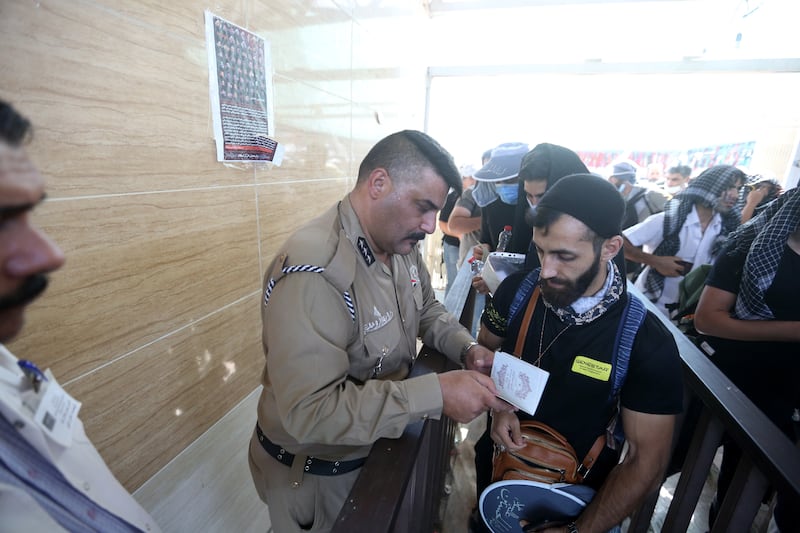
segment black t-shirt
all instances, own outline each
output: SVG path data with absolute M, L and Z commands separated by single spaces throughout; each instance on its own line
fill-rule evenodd
M 512 237 L 513 235 L 513 228 L 514 216 L 516 205 L 509 205 L 498 199 L 481 209 L 481 232 L 480 243 L 490 243 L 492 251 L 496 250 L 498 242 L 499 235 L 506 225 L 512 225 Z M 505 250 L 508 252 L 525 253 L 525 250 Z
M 556 342 L 545 351 L 539 366 L 551 374 L 534 417 L 519 411 L 520 419 L 533 418 L 549 425 L 562 433 L 573 446 L 579 458 L 583 458 L 599 435 L 603 433 L 613 414 L 614 405 L 609 402 L 613 381 L 611 374 L 612 353 L 618 327 L 629 294 L 626 293 L 599 318 L 585 325 L 567 327 L 543 303 L 541 299 L 537 302 L 525 341 L 522 358 L 533 365 L 538 357 L 540 345 L 544 349 L 560 334 Z M 621 405 L 633 411 L 655 414 L 676 414 L 682 411 L 682 379 L 680 359 L 673 337 L 657 317 L 649 311 L 635 338 L 625 381 L 620 394 Z M 513 353 L 525 306 L 521 307 L 510 324 L 506 324 L 510 305 L 525 273 L 515 273 L 502 282 L 483 316 L 482 323 L 491 333 L 504 338 L 501 349 L 508 353 Z M 542 321 L 546 312 L 547 316 L 542 333 Z
M 800 368 L 800 344 L 787 342 L 741 341 L 704 335 L 704 340 L 713 347 L 714 351 L 710 358 L 715 365 L 783 430 L 787 431 L 792 408 L 800 401 L 800 393 L 796 383 Z M 770 308 L 776 320 L 800 321 L 800 307 L 797 303 L 800 295 L 800 280 L 794 274 L 800 270 L 800 256 L 786 246 L 771 286 L 764 294 L 764 301 Z M 730 242 L 718 255 L 705 284 L 738 295 L 747 252 L 729 253 L 736 243 Z
M 451 190 L 446 198 L 445 204 L 440 212 L 438 220 L 447 222 L 460 196 L 455 190 Z M 443 243 L 458 246 L 460 242 L 458 238 L 450 235 L 444 234 L 443 237 Z

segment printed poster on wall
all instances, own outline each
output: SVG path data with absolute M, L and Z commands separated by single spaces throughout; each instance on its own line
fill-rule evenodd
M 283 146 L 273 139 L 274 131 L 272 72 L 270 48 L 266 40 L 205 10 L 205 21 L 209 68 L 210 96 L 218 161 L 268 161 L 280 166 L 283 154 Z

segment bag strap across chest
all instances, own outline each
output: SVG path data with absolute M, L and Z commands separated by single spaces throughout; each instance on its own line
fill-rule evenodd
M 626 376 L 635 337 L 646 316 L 647 310 L 644 303 L 633 294 L 628 293 L 624 310 L 618 326 L 614 342 L 612 363 L 614 379 L 608 401 L 613 401 L 618 397 Z M 536 304 L 540 294 L 540 289 L 538 284 L 540 269 L 537 268 L 527 275 L 520 284 L 509 308 L 508 324 L 510 324 L 527 300 L 526 306 L 515 345 L 514 354 L 518 357 L 522 356 L 524 344 Z
M 617 423 L 620 410 L 619 396 L 628 372 L 630 357 L 637 332 L 646 318 L 647 310 L 645 304 L 635 295 L 628 293 L 626 303 L 616 332 L 612 354 L 612 384 L 607 401 L 609 405 L 616 404 L 615 412 L 608 424 L 606 433 L 597 438 L 583 462 L 584 466 L 592 464 L 605 444 L 615 450 L 625 439 L 622 425 Z M 508 324 L 512 321 L 519 312 L 522 305 L 527 300 L 513 354 L 521 358 L 523 353 L 525 341 L 535 307 L 539 298 L 540 290 L 538 282 L 540 269 L 535 269 L 523 279 L 512 301 L 509 311 Z

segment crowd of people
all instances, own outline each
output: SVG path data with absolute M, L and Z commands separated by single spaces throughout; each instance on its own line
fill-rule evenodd
M 800 395 L 791 384 L 798 361 L 794 361 L 800 336 L 797 311 L 798 284 L 787 275 L 794 261 L 800 261 L 797 246 L 800 203 L 791 201 L 795 188 L 785 193 L 777 179 L 748 174 L 733 165 L 716 165 L 694 173 L 688 165 L 671 166 L 660 180 L 653 168 L 640 168 L 628 160 L 621 160 L 604 169 L 595 169 L 595 175 L 614 186 L 623 204 L 619 235 L 622 244 L 605 271 L 608 277 L 614 268 L 659 308 L 665 320 L 677 320 L 681 282 L 691 271 L 713 267 L 696 312 L 697 344 L 705 346 L 712 361 L 793 441 L 800 441 L 797 419 Z M 539 202 L 566 176 L 590 172 L 573 151 L 544 142 L 522 156 L 516 176 L 510 169 L 494 179 L 505 186 L 518 182 L 515 217 L 504 204 L 505 218 L 492 217 L 485 228 L 472 253 L 482 259 L 496 247 L 494 236 L 504 224 L 512 224 L 516 238 L 511 252 L 526 253 L 526 270 L 508 277 L 492 295 L 479 274 L 473 278 L 473 288 L 487 296 L 478 341 L 491 348 L 511 352 L 519 335 L 520 324 L 508 320 L 509 307 L 525 276 L 532 271 L 538 276 L 544 310 L 535 311 L 528 333 L 539 333 L 538 354 L 534 340 L 517 355 L 551 372 L 552 389 L 549 384 L 534 417 L 565 431 L 569 441 L 577 446 L 579 458 L 591 443 L 581 431 L 571 434 L 568 401 L 556 395 L 566 386 L 559 381 L 570 374 L 557 366 L 571 359 L 556 353 L 566 344 L 568 353 L 587 353 L 588 348 L 575 344 L 580 331 L 568 317 L 584 309 L 581 299 L 593 290 L 575 282 L 571 296 L 554 305 L 547 286 L 570 287 L 570 277 L 542 266 L 552 215 Z M 497 447 L 520 448 L 518 419 L 530 418 L 509 413 L 492 413 L 488 428 L 475 444 L 477 497 L 489 486 Z M 741 453 L 727 438 L 718 491 L 712 504 L 708 525 L 712 524 Z M 780 532 L 800 529 L 796 496 L 778 493 L 774 523 Z M 592 503 L 578 521 L 582 526 L 603 531 L 624 516 L 624 512 L 605 522 Z M 571 190 L 576 203 L 601 212 L 600 195 L 587 186 Z M 470 518 L 470 532 L 488 531 L 476 508 Z M 568 234 L 560 237 L 556 255 L 570 252 L 569 262 L 580 256 L 567 249 Z M 546 328 L 547 309 L 554 310 L 562 329 Z M 774 229 L 768 258 L 764 259 L 767 227 Z M 498 194 L 484 205 L 491 209 L 495 202 L 509 204 L 509 197 Z M 660 385 L 671 384 L 662 399 L 680 387 L 664 376 Z M 586 281 L 598 273 L 593 268 L 572 279 Z M 472 178 L 486 181 L 486 170 L 500 166 L 490 164 Z M 761 310 L 761 314 L 745 313 L 743 301 Z M 643 332 L 637 339 L 658 339 L 661 333 Z M 596 484 L 604 478 L 596 471 L 586 482 Z M 511 143 L 505 143 L 491 153 L 502 156 Z M 746 256 L 750 262 L 749 278 L 742 274 Z M 551 364 L 543 357 L 542 344 L 550 351 Z M 766 361 L 758 372 L 753 372 L 754 361 Z M 582 423 L 591 420 L 584 403 Z M 673 415 L 681 411 L 680 401 L 671 407 Z M 600 491 L 605 501 L 613 489 Z M 742 320 L 748 320 L 747 329 L 741 329 Z M 637 436 L 625 434 L 629 443 Z M 660 463 L 651 457 L 651 466 Z
M 683 395 L 680 360 L 675 340 L 664 324 L 682 277 L 706 263 L 715 265 L 697 308 L 696 325 L 714 349 L 708 355 L 790 438 L 797 439 L 790 412 L 800 404 L 792 382 L 798 368 L 798 282 L 790 275 L 800 261 L 800 194 L 731 166 L 716 165 L 687 180 L 685 167 L 668 170 L 669 191 L 638 184 L 637 168 L 621 160 L 606 178 L 590 172 L 574 151 L 552 144 L 503 143 L 485 154 L 481 169 L 457 168 L 451 155 L 426 133 L 404 129 L 377 142 L 362 160 L 354 188 L 324 213 L 299 227 L 278 250 L 265 273 L 261 309 L 264 364 L 261 394 L 247 451 L 255 491 L 268 506 L 275 533 L 329 532 L 376 440 L 400 436 L 409 423 L 445 416 L 465 424 L 490 411 L 489 424 L 475 451 L 479 492 L 491 485 L 493 456 L 524 447 L 520 425 L 534 419 L 562 435 L 580 457 L 602 444 L 583 481 L 597 493 L 578 517 L 541 531 L 611 532 L 663 482 Z M 83 431 L 71 398 L 58 385 L 55 376 L 0 346 L 0 529 L 18 531 L 158 531 L 158 526 L 117 481 Z M 44 292 L 48 275 L 64 264 L 59 247 L 30 222 L 30 212 L 45 199 L 45 184 L 25 150 L 32 125 L 10 105 L 0 101 L 0 258 L 0 342 L 14 338 L 23 327 L 26 306 Z M 418 243 L 438 227 L 450 238 L 445 259 L 455 264 L 495 251 L 503 227 L 514 228 L 507 251 L 526 255 L 525 268 L 505 278 L 491 295 L 479 274 L 471 282 L 484 297 L 477 340 L 436 298 Z M 515 355 L 547 375 L 537 409 L 527 414 L 499 398 L 491 373 L 497 349 Z M 460 365 L 462 369 L 410 378 L 420 339 Z M 774 519 L 781 531 L 799 531 L 796 495 L 779 493 Z M 738 450 L 728 442 L 717 494 L 725 495 Z M 39 419 L 38 404 L 56 395 L 64 409 L 58 420 Z M 631 279 L 666 317 L 648 311 L 627 283 Z M 468 529 L 481 532 L 487 525 L 474 513 Z M 626 260 L 645 265 L 641 272 L 626 270 Z M 744 208 L 751 214 L 742 226 Z

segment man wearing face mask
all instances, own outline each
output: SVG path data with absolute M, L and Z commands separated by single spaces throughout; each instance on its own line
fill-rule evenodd
M 626 203 L 626 207 L 622 226 L 624 230 L 642 221 L 656 213 L 662 212 L 668 198 L 658 190 L 636 185 L 636 167 L 629 162 L 623 161 L 614 165 L 612 173 L 608 179 L 619 191 Z
M 623 230 L 642 222 L 650 216 L 663 211 L 664 206 L 668 198 L 660 191 L 652 188 L 635 185 L 637 169 L 633 164 L 627 161 L 622 161 L 613 166 L 612 174 L 608 179 L 618 190 L 625 201 L 625 211 L 622 224 Z M 630 279 L 635 280 L 643 268 L 642 264 L 629 260 L 625 260 L 625 271 Z
M 488 243 L 491 250 L 496 250 L 498 237 L 505 225 L 513 225 L 516 208 L 519 198 L 518 178 L 523 157 L 528 153 L 528 145 L 523 143 L 504 143 L 493 149 L 491 159 L 473 176 L 477 181 L 492 184 L 498 198 L 489 204 L 482 207 L 481 243 Z
M 665 179 L 664 188 L 665 191 L 668 195 L 673 196 L 685 189 L 688 185 L 692 171 L 691 167 L 684 165 L 678 165 L 669 168 Z
M 478 183 L 473 191 L 473 196 L 477 204 L 481 206 L 481 229 L 480 244 L 474 247 L 473 254 L 476 259 L 482 259 L 490 252 L 496 250 L 500 233 L 506 225 L 512 226 L 512 237 L 514 230 L 523 230 L 513 226 L 519 197 L 518 177 L 523 156 L 528 152 L 528 145 L 520 142 L 502 143 L 492 150 L 491 158 L 473 177 Z M 472 285 L 480 294 L 488 293 L 488 287 L 481 276 L 474 276 Z M 511 248 L 504 251 L 524 254 L 528 249 L 514 249 L 513 242 Z M 483 191 L 492 190 L 495 197 L 489 201 L 490 195 L 484 196 Z

